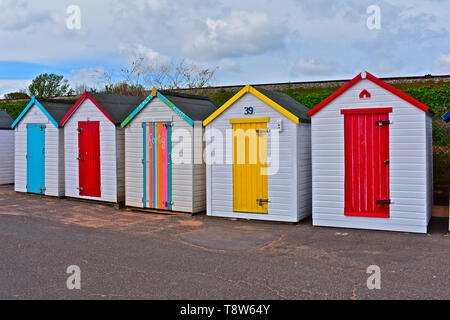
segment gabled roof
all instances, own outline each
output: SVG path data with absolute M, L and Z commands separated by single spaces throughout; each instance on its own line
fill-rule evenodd
M 291 120 L 296 123 L 303 122 L 311 122 L 307 114 L 309 109 L 286 94 L 262 89 L 256 89 L 249 85 L 247 85 L 221 107 L 204 121 L 202 125 L 206 126 L 220 115 L 246 93 L 251 93 Z
M 166 91 L 158 91 L 153 87 L 152 93 L 122 122 L 121 127 L 126 127 L 139 112 L 143 109 L 156 97 L 163 101 L 171 109 L 192 126 L 194 125 L 194 121 L 202 121 L 212 113 L 217 110 L 217 106 L 207 97 L 174 92 Z
M 9 115 L 6 110 L 2 109 L 0 109 L 0 129 L 11 129 L 11 125 L 13 122 L 13 120 Z
M 450 111 L 449 111 L 442 116 L 442 117 L 444 120 L 445 121 L 450 121 Z
M 323 101 L 307 113 L 311 117 L 338 97 L 351 88 L 360 81 L 364 79 L 369 80 L 383 88 L 402 99 L 406 101 L 420 109 L 425 112 L 431 111 L 429 107 L 418 101 L 392 86 L 370 74 L 370 73 L 363 71 L 337 91 Z
M 70 109 L 75 101 L 56 99 L 40 99 L 40 102 L 33 96 L 29 103 L 19 116 L 14 122 L 11 126 L 11 128 L 15 128 L 15 127 L 27 113 L 31 109 L 33 105 L 37 106 L 58 129 L 59 125 L 59 122 Z
M 114 124 L 119 125 L 127 116 L 133 109 L 135 105 L 141 101 L 141 97 L 121 95 L 111 94 L 105 94 L 89 93 L 85 92 L 75 104 L 63 118 L 60 122 L 60 125 L 63 126 L 72 115 L 85 100 L 88 99 L 104 114 L 106 118 Z

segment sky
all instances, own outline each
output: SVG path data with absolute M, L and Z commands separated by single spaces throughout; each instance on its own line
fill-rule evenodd
M 104 84 L 102 72 L 117 73 L 137 57 L 145 57 L 145 64 L 162 65 L 183 59 L 188 63 L 217 69 L 213 85 L 239 85 L 261 83 L 343 79 L 350 79 L 364 69 L 379 77 L 436 74 L 450 74 L 450 0 L 368 0 L 126 0 L 58 0 L 27 1 L 23 0 L 0 0 L 0 95 L 26 88 L 34 77 L 43 72 L 65 75 L 73 87 L 83 85 L 101 88 Z

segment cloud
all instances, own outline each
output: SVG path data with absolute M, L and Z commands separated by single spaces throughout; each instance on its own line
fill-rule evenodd
M 0 98 L 4 98 L 4 95 L 8 93 L 15 92 L 25 89 L 31 84 L 31 80 L 0 80 Z
M 316 59 L 300 59 L 296 64 L 294 68 L 294 72 L 297 72 L 304 75 L 326 75 L 331 73 L 336 70 L 336 65 L 331 63 Z
M 237 10 L 233 10 L 228 17 L 221 19 L 206 18 L 205 27 L 207 29 L 190 39 L 185 43 L 184 50 L 188 55 L 207 59 L 216 58 L 229 58 L 247 55 L 257 55 L 262 54 L 271 50 L 283 47 L 282 30 L 279 26 L 274 26 L 271 20 L 267 14 L 263 12 L 250 12 Z
M 240 71 L 240 67 L 236 60 L 230 59 L 223 59 L 219 61 L 218 66 L 218 71 L 223 72 L 238 72 Z
M 85 86 L 89 88 L 95 88 L 102 87 L 105 81 L 104 76 L 106 71 L 102 68 L 93 69 L 85 68 L 80 69 L 72 71 L 72 75 L 67 78 L 72 88 L 75 88 L 79 86 Z
M 4 31 L 9 31 L 22 30 L 27 28 L 31 28 L 36 23 L 42 24 L 43 23 L 52 21 L 51 15 L 40 10 L 36 11 L 29 8 L 29 2 L 22 0 L 0 0 L 0 29 Z
M 171 63 L 171 59 L 164 55 L 162 55 L 156 51 L 141 44 L 134 44 L 132 45 L 121 43 L 118 46 L 119 51 L 122 56 L 124 56 L 128 64 L 134 63 L 137 59 L 143 58 L 143 64 L 148 67 L 153 68 L 157 68 L 169 65 Z
M 446 54 L 441 54 L 435 61 L 435 66 L 437 70 L 437 72 L 442 73 L 450 73 L 450 53 Z

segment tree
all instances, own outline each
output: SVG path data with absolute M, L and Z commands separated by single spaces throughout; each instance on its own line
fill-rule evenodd
M 12 92 L 4 95 L 5 99 L 10 100 L 28 99 L 30 98 L 28 94 L 25 92 L 21 91 L 19 92 Z
M 127 66 L 121 69 L 120 74 L 113 75 L 113 72 L 103 72 L 103 77 L 105 84 L 105 91 L 108 93 L 113 93 L 133 95 L 145 95 L 145 90 L 154 87 L 160 89 L 201 89 L 210 86 L 216 72 L 217 68 L 204 67 L 193 63 L 187 63 L 183 60 L 176 62 L 162 64 L 157 62 L 151 63 L 144 57 L 138 57 Z
M 34 79 L 28 89 L 30 95 L 33 95 L 39 98 L 49 98 L 53 97 L 64 96 L 73 94 L 73 90 L 71 89 L 67 80 L 62 75 L 50 74 L 45 73 L 38 76 Z

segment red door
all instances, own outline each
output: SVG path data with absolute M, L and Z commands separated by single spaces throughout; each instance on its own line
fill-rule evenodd
M 393 112 L 391 108 L 380 108 L 378 109 L 363 109 L 343 110 L 340 112 L 344 114 L 345 138 L 345 215 L 350 216 L 374 217 L 387 218 L 390 216 L 389 207 L 390 202 L 389 179 L 389 112 Z
M 99 122 L 78 122 L 79 144 L 79 192 L 80 196 L 101 197 L 100 153 L 100 143 Z

